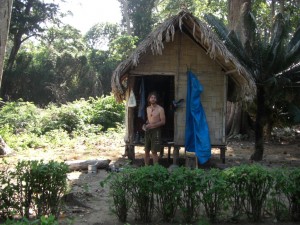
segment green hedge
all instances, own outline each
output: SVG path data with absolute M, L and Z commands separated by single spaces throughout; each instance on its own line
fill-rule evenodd
M 0 219 L 4 219 L 13 218 L 14 215 L 18 215 L 25 218 L 29 218 L 30 214 L 29 215 L 30 210 L 34 212 L 36 218 L 42 218 L 42 216 L 48 216 L 52 215 L 57 218 L 61 209 L 61 198 L 65 193 L 67 189 L 67 177 L 68 167 L 66 164 L 53 161 L 45 163 L 42 161 L 19 161 L 14 169 L 8 169 L 0 171 Z
M 131 212 L 139 221 L 150 222 L 154 216 L 161 218 L 166 222 L 171 222 L 175 219 L 188 223 L 194 222 L 201 218 L 213 222 L 229 220 L 234 221 L 245 219 L 255 222 L 263 220 L 265 211 L 273 216 L 274 220 L 295 221 L 300 221 L 300 168 L 270 169 L 257 164 L 252 164 L 229 168 L 224 170 L 213 169 L 209 170 L 204 170 L 198 169 L 192 170 L 184 167 L 180 167 L 170 172 L 165 168 L 159 165 L 144 167 L 136 169 L 131 168 L 125 169 L 118 173 L 112 173 L 103 184 L 108 184 L 110 188 L 110 195 L 113 200 L 112 209 L 121 222 L 126 222 Z

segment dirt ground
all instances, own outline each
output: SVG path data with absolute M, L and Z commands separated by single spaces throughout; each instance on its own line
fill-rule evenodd
M 100 183 L 110 174 L 106 170 L 102 169 L 94 173 L 88 173 L 88 171 L 75 171 L 68 174 L 68 179 L 70 186 L 70 191 L 64 199 L 66 203 L 63 207 L 62 213 L 59 219 L 59 224 L 65 225 L 70 224 L 79 225 L 83 224 L 92 225 L 121 225 L 116 216 L 111 213 L 110 208 L 111 202 L 108 193 L 109 191 L 107 187 L 101 188 Z M 23 153 L 8 157 L 5 160 L 10 163 L 19 160 L 32 159 L 30 160 L 45 159 L 50 160 L 52 159 L 62 161 L 68 160 L 91 159 L 107 159 L 111 160 L 110 165 L 115 165 L 115 167 L 122 167 L 129 163 L 128 159 L 121 156 L 124 152 L 124 145 L 121 137 L 111 136 L 100 142 L 97 149 L 89 149 L 83 142 L 78 144 L 74 149 L 53 149 L 37 151 L 37 150 L 29 150 Z M 282 142 L 270 143 L 265 143 L 265 152 L 263 161 L 261 163 L 269 167 L 284 166 L 300 166 L 300 142 L 298 138 L 296 141 L 286 143 Z M 246 163 L 250 163 L 249 159 L 254 147 L 254 143 L 249 141 L 230 141 L 227 147 L 225 164 L 222 164 L 219 158 L 219 149 L 213 149 L 212 152 L 211 166 L 223 168 Z M 136 149 L 136 157 L 135 166 L 143 166 L 143 148 L 140 147 Z M 258 223 L 258 225 L 264 224 L 291 225 L 296 223 L 287 222 L 281 223 L 266 219 L 263 223 Z M 134 216 L 130 213 L 128 224 L 142 224 L 134 220 Z M 165 147 L 165 155 L 160 159 L 160 163 L 166 165 L 167 159 L 167 150 Z M 155 218 L 152 224 L 165 225 L 166 223 L 160 222 L 159 218 Z M 184 159 L 184 149 L 180 149 L 180 159 Z M 179 220 L 171 224 L 184 224 Z M 252 223 L 244 222 L 239 223 L 249 225 Z M 172 163 L 172 153 L 171 155 L 171 165 Z M 231 223 L 221 223 L 228 225 Z
M 71 185 L 71 196 L 60 219 L 60 224 L 67 224 L 112 225 L 124 224 L 119 222 L 116 216 L 111 213 L 110 208 L 111 203 L 108 195 L 108 191 L 107 187 L 102 188 L 99 183 L 106 178 L 109 173 L 105 170 L 98 170 L 98 173 L 89 173 L 86 171 L 79 171 L 68 174 L 68 178 Z M 300 166 L 300 143 L 286 144 L 275 144 L 265 143 L 265 155 L 264 159 L 261 163 L 270 167 L 287 165 L 285 166 Z M 249 159 L 254 147 L 254 143 L 246 141 L 233 141 L 228 144 L 228 148 L 226 152 L 226 160 L 225 164 L 222 164 L 219 158 L 219 149 L 213 149 L 212 165 L 217 167 L 224 168 L 245 163 L 250 163 Z M 101 158 L 107 158 L 111 160 L 111 165 L 115 165 L 117 167 L 121 167 L 128 163 L 127 159 L 122 156 L 123 152 L 123 148 L 116 148 L 112 153 L 112 151 L 100 153 Z M 136 151 L 136 156 L 137 160 L 133 163 L 137 166 L 143 166 L 143 149 L 139 147 Z M 263 224 L 269 224 L 290 225 L 295 223 L 281 223 L 266 219 Z M 133 220 L 133 215 L 129 215 L 129 224 L 140 224 Z M 161 163 L 165 163 L 167 159 L 167 150 L 165 149 L 165 156 L 160 161 Z M 152 224 L 159 224 L 164 225 L 156 218 Z M 184 149 L 180 150 L 181 158 L 184 158 Z M 251 223 L 242 222 L 239 224 L 249 224 Z M 179 220 L 175 224 L 182 224 Z M 231 224 L 229 223 L 221 223 L 224 224 Z

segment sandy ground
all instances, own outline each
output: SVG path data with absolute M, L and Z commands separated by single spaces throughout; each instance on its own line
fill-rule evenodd
M 125 224 L 119 222 L 116 216 L 111 213 L 110 208 L 111 203 L 108 194 L 108 188 L 106 187 L 102 188 L 99 183 L 106 178 L 109 173 L 105 170 L 98 170 L 97 173 L 89 173 L 86 171 L 78 171 L 70 173 L 68 175 L 69 182 L 71 187 L 69 197 L 66 202 L 63 213 L 60 218 L 60 224 L 73 224 L 77 225 L 81 224 L 96 225 L 112 225 Z M 261 163 L 270 167 L 286 165 L 287 166 L 300 166 L 300 144 L 298 143 L 282 145 L 284 144 L 275 144 L 265 143 L 265 154 L 264 159 Z M 212 161 L 214 165 L 224 168 L 245 163 L 249 163 L 249 159 L 254 147 L 254 143 L 246 141 L 235 141 L 229 143 L 226 153 L 226 163 L 222 164 L 219 159 L 219 149 L 213 149 Z M 120 146 L 106 151 L 99 152 L 99 157 L 109 159 L 111 160 L 111 165 L 113 164 L 119 168 L 128 163 L 127 159 L 122 157 L 124 148 Z M 143 148 L 137 148 L 136 151 L 137 165 L 142 167 L 143 161 Z M 291 225 L 296 223 L 281 223 L 267 220 L 262 223 L 258 223 L 258 225 L 263 224 Z M 143 224 L 133 220 L 133 215 L 129 215 L 129 224 Z M 157 217 L 152 224 L 167 224 L 165 223 L 161 223 Z M 184 148 L 180 152 L 181 156 L 184 156 Z M 246 222 L 242 222 L 240 224 L 251 224 Z M 172 224 L 185 224 L 178 222 Z M 167 155 L 163 156 L 166 160 Z M 225 225 L 226 223 L 221 223 Z

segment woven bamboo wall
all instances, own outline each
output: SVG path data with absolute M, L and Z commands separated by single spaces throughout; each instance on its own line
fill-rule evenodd
M 132 74 L 143 74 L 147 75 L 160 74 L 174 74 L 175 78 L 175 92 L 176 100 L 183 98 L 186 99 L 187 83 L 187 68 L 190 68 L 197 76 L 204 89 L 201 95 L 201 101 L 205 111 L 210 132 L 211 143 L 216 145 L 225 144 L 225 120 L 226 88 L 226 77 L 220 66 L 206 54 L 204 50 L 193 42 L 187 35 L 177 32 L 174 42 L 165 43 L 165 47 L 163 51 L 163 55 L 153 55 L 150 51 L 141 57 L 139 65 L 133 70 L 129 72 Z M 174 118 L 175 127 L 174 136 L 175 144 L 184 145 L 185 127 L 185 102 L 181 107 L 176 110 Z

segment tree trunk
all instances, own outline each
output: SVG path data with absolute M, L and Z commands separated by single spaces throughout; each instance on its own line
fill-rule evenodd
M 228 19 L 229 25 L 228 23 L 229 29 L 230 30 L 234 30 L 239 33 L 240 32 L 241 32 L 239 25 L 240 17 L 240 11 L 242 7 L 242 5 L 246 2 L 251 5 L 251 0 L 229 0 L 228 3 Z
M 285 2 L 284 0 L 279 0 L 280 7 L 279 10 L 279 14 L 280 12 L 283 16 L 284 14 L 284 10 L 285 6 L 284 8 Z
M 16 58 L 18 52 L 21 46 L 22 41 L 20 36 L 20 38 L 19 39 L 16 35 L 14 38 L 14 44 L 11 50 L 8 61 L 7 62 L 7 70 L 10 71 L 11 71 Z
M 244 121 L 243 119 L 246 113 L 242 109 L 242 102 L 237 102 L 239 98 L 239 93 L 238 95 L 237 90 L 235 87 L 236 84 L 229 79 L 228 83 L 229 87 L 228 88 L 229 92 L 228 101 L 231 101 L 231 103 L 227 102 L 228 106 L 227 116 L 226 133 L 228 138 L 229 138 L 238 134 L 243 130 L 242 126 L 250 127 L 246 124 L 247 120 Z M 249 11 L 251 7 L 251 0 L 228 0 L 228 15 L 229 29 L 234 31 L 238 34 L 242 41 L 243 44 L 245 39 L 246 33 L 241 20 L 242 6 L 247 2 Z M 245 132 L 248 133 L 250 132 Z
M 132 32 L 130 24 L 130 20 L 128 6 L 128 1 L 126 0 L 119 0 L 122 6 L 123 14 L 124 19 L 125 19 L 127 34 L 130 35 L 132 34 Z
M 228 100 L 227 104 L 226 127 L 226 134 L 229 139 L 240 133 L 241 120 L 242 110 L 241 103 L 239 102 L 229 102 Z
M 265 92 L 264 87 L 260 86 L 257 86 L 257 108 L 256 112 L 255 131 L 255 150 L 250 159 L 256 161 L 261 161 L 263 157 L 264 149 L 264 129 L 265 109 Z
M 271 3 L 271 18 L 273 19 L 275 16 L 275 6 L 276 0 L 272 0 Z
M 8 36 L 10 23 L 11 15 L 13 0 L 0 0 L 0 88 L 1 90 L 2 77 L 3 73 L 4 61 L 6 48 L 6 44 Z

